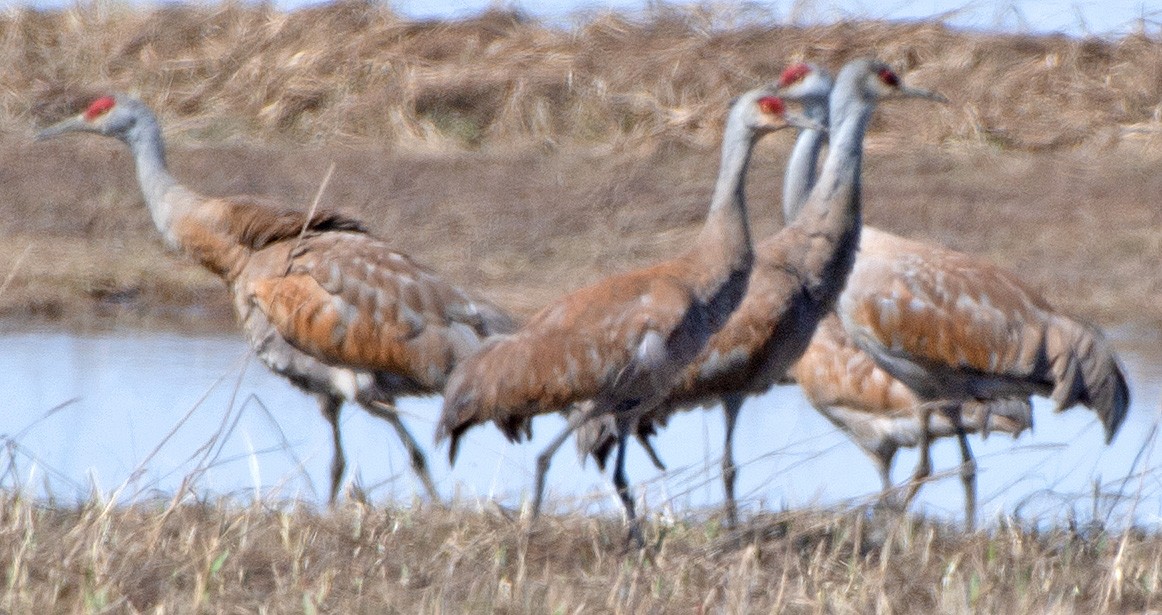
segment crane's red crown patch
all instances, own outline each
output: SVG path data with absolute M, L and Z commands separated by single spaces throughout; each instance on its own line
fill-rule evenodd
M 802 79 L 812 72 L 811 67 L 804 63 L 796 63 L 786 68 L 781 75 L 778 83 L 780 87 L 785 87 Z
M 771 96 L 764 96 L 757 101 L 760 108 L 764 113 L 782 116 L 785 110 L 785 106 L 783 102 L 780 98 Z
M 84 113 L 84 119 L 90 121 L 112 109 L 116 103 L 114 97 L 110 96 L 103 96 L 93 101 L 88 107 Z
M 877 73 L 882 82 L 892 87 L 898 87 L 900 84 L 900 80 L 897 74 L 888 68 L 883 68 Z

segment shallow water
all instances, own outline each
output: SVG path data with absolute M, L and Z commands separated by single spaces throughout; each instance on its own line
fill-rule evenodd
M 124 331 L 86 335 L 40 330 L 0 334 L 0 428 L 10 453 L 0 466 L 0 484 L 62 499 L 86 498 L 93 490 L 123 500 L 177 492 L 187 480 L 198 494 L 325 500 L 331 451 L 329 431 L 313 400 L 266 370 L 251 354 L 239 336 L 197 337 L 171 333 Z M 978 461 L 980 521 L 987 523 L 1001 513 L 1054 522 L 1072 514 L 1085 521 L 1096 513 L 1105 523 L 1157 525 L 1162 517 L 1162 452 L 1157 451 L 1162 344 L 1155 332 L 1115 332 L 1114 338 L 1132 383 L 1133 405 L 1117 439 L 1106 448 L 1100 423 L 1081 407 L 1058 415 L 1044 399 L 1035 404 L 1035 430 L 1015 440 L 1003 435 L 970 438 Z M 747 511 L 869 501 L 880 489 L 877 474 L 863 453 L 809 406 L 795 387 L 779 387 L 745 404 L 736 433 L 736 460 L 741 465 L 737 491 Z M 493 500 L 516 507 L 531 487 L 535 455 L 564 424 L 556 416 L 536 419 L 534 443 L 510 446 L 491 425 L 475 429 L 465 437 L 456 468 L 448 467 L 445 448 L 430 444 L 440 399 L 404 399 L 399 406 L 417 439 L 428 447 L 429 464 L 442 495 L 470 502 Z M 722 431 L 720 410 L 683 413 L 658 438 L 655 445 L 670 471 L 659 474 L 636 446 L 632 446 L 627 471 L 649 513 L 676 514 L 718 506 L 722 501 L 719 471 Z M 375 501 L 410 498 L 419 491 L 391 427 L 349 404 L 341 421 L 349 475 Z M 618 510 L 607 479 L 590 464 L 582 469 L 570 441 L 555 458 L 548 481 L 551 499 L 569 510 Z M 955 441 L 948 438 L 934 448 L 934 469 L 948 472 L 924 488 L 913 508 L 941 518 L 961 519 L 963 503 Z M 898 454 L 894 478 L 903 482 L 917 460 L 914 450 Z

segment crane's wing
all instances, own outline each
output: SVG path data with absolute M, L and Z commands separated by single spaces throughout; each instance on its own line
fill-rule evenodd
M 475 300 L 404 255 L 389 249 L 385 243 L 363 234 L 334 232 L 289 239 L 254 256 L 245 277 L 252 300 L 290 344 L 326 362 L 402 375 L 433 390 L 439 390 L 457 362 L 475 351 L 486 336 L 511 329 L 513 324 L 497 307 Z
M 647 270 L 606 279 L 600 284 L 575 291 L 543 309 L 514 334 L 493 339 L 458 368 L 448 383 L 438 437 L 453 437 L 452 456 L 456 449 L 455 440 L 469 427 L 492 419 L 511 438 L 518 438 L 527 428 L 528 419 L 537 414 L 566 410 L 572 403 L 593 399 L 633 401 L 671 387 L 684 360 L 679 356 L 687 341 L 678 338 L 685 319 L 689 316 L 693 298 L 687 287 Z M 692 348 L 684 361 L 690 361 L 698 348 Z
M 978 373 L 1022 377 L 1032 372 L 1040 357 L 1047 317 L 1051 310 L 1045 300 L 1001 268 L 963 254 L 866 230 L 860 254 L 839 302 L 838 310 L 845 328 L 859 346 L 880 360 L 898 358 L 935 368 L 973 371 Z
M 914 446 L 919 426 L 903 429 L 901 421 L 916 422 L 915 410 L 923 401 L 909 388 L 882 368 L 866 353 L 854 344 L 834 314 L 821 321 L 807 350 L 791 370 L 790 374 L 816 409 L 858 439 L 863 432 L 854 423 L 881 421 L 884 426 L 874 438 L 894 438 L 898 446 Z M 1016 435 L 1032 426 L 1031 406 L 1027 397 L 965 400 L 960 406 L 962 427 L 969 433 L 1000 431 Z M 954 426 L 942 415 L 933 417 L 930 430 L 935 437 L 955 434 Z

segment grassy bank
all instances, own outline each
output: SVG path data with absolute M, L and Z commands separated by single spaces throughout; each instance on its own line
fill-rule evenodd
M 77 507 L 49 508 L 6 495 L 0 501 L 0 564 L 6 585 L 0 605 L 6 612 L 331 612 L 497 612 L 501 613 L 652 612 L 776 612 L 1001 613 L 1150 612 L 1158 607 L 1162 537 L 1132 531 L 1109 535 L 1099 528 L 1038 531 L 1013 522 L 984 533 L 964 534 L 930 522 L 861 512 L 807 511 L 762 515 L 733 533 L 712 522 L 651 523 L 647 529 L 649 549 L 626 552 L 621 521 L 576 515 L 542 519 L 532 529 L 505 511 L 347 504 L 328 514 L 292 505 L 158 502 L 113 508 L 95 500 Z

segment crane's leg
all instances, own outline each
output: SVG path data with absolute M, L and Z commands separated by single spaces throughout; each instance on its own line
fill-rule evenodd
M 902 509 L 906 510 L 916 495 L 923 481 L 929 477 L 931 473 L 930 446 L 931 442 L 931 433 L 930 426 L 931 416 L 936 409 L 938 404 L 934 402 L 927 402 L 920 405 L 917 409 L 920 425 L 920 441 L 918 446 L 920 457 L 902 504 Z
M 895 504 L 891 501 L 896 493 L 895 486 L 892 482 L 891 477 L 891 470 L 896 450 L 895 446 L 885 446 L 881 450 L 875 451 L 867 451 L 869 455 L 875 464 L 882 483 L 882 491 L 880 497 L 880 504 L 885 506 Z
M 722 398 L 725 421 L 725 438 L 722 465 L 722 473 L 725 495 L 725 510 L 728 528 L 733 528 L 737 526 L 737 507 L 735 497 L 736 468 L 733 458 L 733 435 L 738 415 L 744 399 L 742 395 L 729 395 Z
M 643 448 L 651 462 L 657 470 L 664 472 L 666 471 L 666 467 L 653 447 L 648 437 L 639 432 L 635 432 L 635 437 Z
M 634 508 L 633 498 L 625 472 L 625 461 L 628 436 L 628 428 L 624 423 L 623 418 L 619 416 L 617 421 L 618 425 L 616 463 L 613 476 L 613 482 L 618 495 L 622 502 L 626 514 L 628 526 L 628 539 L 633 541 L 638 548 L 644 547 L 644 542 Z
M 321 412 L 331 426 L 333 442 L 333 457 L 331 465 L 331 478 L 329 498 L 329 504 L 333 506 L 336 502 L 341 481 L 346 465 L 340 433 L 339 418 L 343 399 L 327 395 L 318 395 Z
M 537 457 L 534 498 L 532 510 L 532 519 L 538 517 L 543 500 L 544 488 L 548 469 L 552 458 L 560 447 L 578 427 L 600 415 L 604 409 L 600 404 L 595 403 L 583 412 L 574 412 L 569 415 L 568 422 L 565 429 L 561 431 Z
M 428 470 L 424 453 L 400 418 L 394 406 L 377 400 L 363 405 L 371 414 L 385 420 L 395 429 L 409 456 L 413 472 L 420 480 L 431 501 L 435 504 L 440 505 L 442 501 Z
M 959 406 L 946 412 L 955 429 L 962 456 L 961 478 L 965 494 L 965 509 L 966 529 L 971 532 L 975 530 L 976 494 L 976 464 L 967 440 L 967 435 L 962 422 Z

